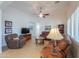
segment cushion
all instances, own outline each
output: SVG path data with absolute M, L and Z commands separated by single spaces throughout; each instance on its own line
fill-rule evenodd
M 59 48 L 63 50 L 66 49 L 68 44 L 67 41 L 63 39 L 64 40 L 60 40 L 60 42 L 58 44 Z
M 12 39 L 14 40 L 19 40 L 19 38 L 17 37 L 15 38 Z

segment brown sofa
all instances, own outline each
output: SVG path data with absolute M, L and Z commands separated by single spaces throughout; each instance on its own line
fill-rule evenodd
M 25 40 L 22 35 L 18 36 L 17 34 L 9 34 L 11 35 L 6 35 L 5 38 L 7 45 L 7 47 L 11 49 L 15 49 L 23 47 L 25 43 Z
M 63 40 L 59 40 L 57 44 L 58 44 L 55 48 L 54 46 L 54 42 L 52 41 L 50 41 L 48 45 L 44 47 L 41 53 L 41 57 L 46 58 L 63 58 L 67 57 L 70 51 L 70 49 L 69 51 L 70 43 L 68 43 L 68 41 L 64 39 Z M 54 48 L 58 51 L 55 53 L 52 52 L 52 51 Z M 51 51 L 51 52 L 50 53 L 50 51 Z M 54 54 L 55 54 L 55 55 L 54 56 Z

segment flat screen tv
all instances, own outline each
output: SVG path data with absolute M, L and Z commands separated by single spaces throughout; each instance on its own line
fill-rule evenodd
M 29 28 L 22 28 L 21 31 L 22 35 L 23 34 L 29 33 Z

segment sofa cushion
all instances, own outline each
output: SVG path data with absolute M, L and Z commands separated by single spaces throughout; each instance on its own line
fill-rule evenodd
M 63 50 L 65 50 L 66 49 L 68 45 L 67 41 L 63 39 L 64 40 L 60 40 L 58 44 L 59 48 Z
M 12 39 L 14 40 L 19 40 L 19 38 L 17 37 L 15 38 Z

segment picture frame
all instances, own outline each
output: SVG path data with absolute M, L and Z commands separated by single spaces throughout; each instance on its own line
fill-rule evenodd
M 12 21 L 5 21 L 5 34 L 12 34 Z
M 50 31 L 51 29 L 51 25 L 47 25 L 49 26 L 45 26 L 45 31 Z
M 12 32 L 12 28 L 5 28 L 5 34 L 11 34 Z
M 5 21 L 5 27 L 12 27 L 12 21 Z

